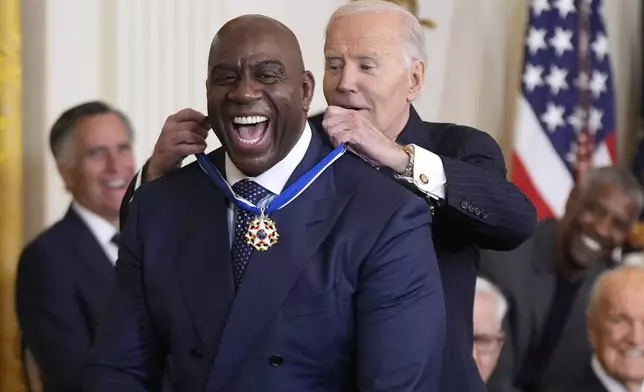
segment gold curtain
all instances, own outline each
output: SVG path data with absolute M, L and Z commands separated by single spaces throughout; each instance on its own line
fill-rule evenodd
M 21 128 L 21 46 L 20 19 L 20 0 L 0 0 L 0 391 L 7 392 L 24 391 L 21 381 L 21 366 L 19 360 L 19 349 L 18 330 L 14 308 L 14 284 L 16 265 L 23 243 L 22 206 L 22 151 Z

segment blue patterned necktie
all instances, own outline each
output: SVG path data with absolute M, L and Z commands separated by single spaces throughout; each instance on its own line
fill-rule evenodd
M 251 245 L 248 245 L 245 238 L 250 221 L 256 217 L 252 214 L 240 208 L 237 208 L 236 218 L 234 224 L 234 236 L 231 249 L 231 257 L 233 265 L 233 272 L 235 287 L 237 289 L 242 280 L 246 268 L 254 249 Z M 232 188 L 236 195 L 243 198 L 256 205 L 261 200 L 271 193 L 259 184 L 247 179 L 243 179 L 234 184 Z

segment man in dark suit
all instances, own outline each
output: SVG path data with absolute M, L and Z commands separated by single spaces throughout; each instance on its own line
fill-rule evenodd
M 515 248 L 533 233 L 537 215 L 531 203 L 514 185 L 507 181 L 505 165 L 500 147 L 488 134 L 468 127 L 451 124 L 424 122 L 411 105 L 424 82 L 426 61 L 424 33 L 417 19 L 402 7 L 388 2 L 364 2 L 358 1 L 339 8 L 329 26 L 325 51 L 327 63 L 324 78 L 324 93 L 329 106 L 324 115 L 309 119 L 316 129 L 322 129 L 334 143 L 345 142 L 365 159 L 424 199 L 434 209 L 433 232 L 446 301 L 448 330 L 443 365 L 441 391 L 486 391 L 472 356 L 473 338 L 472 320 L 474 293 L 479 257 L 479 248 L 506 250 Z M 185 109 L 167 118 L 151 158 L 129 187 L 127 201 L 140 183 L 153 180 L 177 168 L 186 155 L 204 151 L 207 130 L 203 127 L 205 116 L 191 109 Z M 129 205 L 124 202 L 121 219 L 127 216 Z
M 591 294 L 588 311 L 588 335 L 593 351 L 593 359 L 589 360 L 583 371 L 572 379 L 556 385 L 547 392 L 640 392 L 644 390 L 644 301 L 644 267 L 640 265 L 624 265 L 603 274 L 597 280 Z
M 505 344 L 495 373 L 489 383 L 489 391 L 549 391 L 554 384 L 578 374 L 590 360 L 591 350 L 586 334 L 586 312 L 590 290 L 598 275 L 614 264 L 613 251 L 625 244 L 630 229 L 642 209 L 644 199 L 636 179 L 627 171 L 613 167 L 592 169 L 580 184 L 574 188 L 569 197 L 564 215 L 560 221 L 548 220 L 538 225 L 535 236 L 514 251 L 484 253 L 480 268 L 504 293 L 510 305 L 507 319 Z
M 119 286 L 106 321 L 100 325 L 99 336 L 85 376 L 87 391 L 113 391 L 156 390 L 165 357 L 171 357 L 176 391 L 397 391 L 430 391 L 438 388 L 445 330 L 444 300 L 434 248 L 431 241 L 430 211 L 425 202 L 383 177 L 358 158 L 334 148 L 311 129 L 306 117 L 314 90 L 313 76 L 305 71 L 297 38 L 287 27 L 270 18 L 254 15 L 236 18 L 224 25 L 214 38 L 208 61 L 207 94 L 209 119 L 224 147 L 188 166 L 142 186 L 131 203 L 117 268 Z
M 96 324 L 104 304 L 109 286 L 114 277 L 113 266 L 117 259 L 118 247 L 116 242 L 120 205 L 128 183 L 134 172 L 134 161 L 131 148 L 132 130 L 128 121 L 122 113 L 101 102 L 88 102 L 72 108 L 63 113 L 53 126 L 50 135 L 50 146 L 65 184 L 73 197 L 73 202 L 64 217 L 26 246 L 19 261 L 16 288 L 16 310 L 24 339 L 40 370 L 45 391 L 81 391 L 81 373 L 85 359 L 94 341 Z

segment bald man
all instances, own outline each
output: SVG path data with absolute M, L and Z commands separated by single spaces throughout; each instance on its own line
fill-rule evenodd
M 632 266 L 627 265 L 605 273 L 598 279 L 591 294 L 588 312 L 588 337 L 593 350 L 593 358 L 589 358 L 585 371 L 570 382 L 559 386 L 548 391 L 555 392 L 579 391 L 590 392 L 644 392 L 644 267 L 638 265 Z
M 341 146 L 335 148 L 312 129 L 306 117 L 313 94 L 314 79 L 304 68 L 299 45 L 292 32 L 275 20 L 259 16 L 245 16 L 230 21 L 215 35 L 209 57 L 207 83 L 208 118 L 223 147 L 191 164 L 142 186 L 132 201 L 116 269 L 120 285 L 98 337 L 85 379 L 87 391 L 124 391 L 158 390 L 164 360 L 169 357 L 173 365 L 173 385 L 179 391 L 265 392 L 436 391 L 439 385 L 445 330 L 444 298 L 431 233 L 431 216 L 427 203 L 383 176 Z

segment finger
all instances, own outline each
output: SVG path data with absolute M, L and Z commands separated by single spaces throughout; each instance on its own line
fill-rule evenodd
M 351 128 L 355 127 L 355 119 L 350 115 L 352 114 L 344 113 L 343 114 L 333 115 L 334 116 L 325 117 L 323 121 L 322 120 L 322 125 L 324 129 L 329 128 L 340 126 L 351 129 Z
M 337 128 L 333 130 L 329 133 L 329 137 L 334 147 L 336 147 L 341 144 L 345 143 L 346 144 L 350 144 L 352 140 L 351 132 L 349 130 Z
M 172 145 L 176 145 L 184 143 L 191 144 L 205 144 L 207 135 L 205 136 L 199 133 L 195 132 L 190 128 L 187 129 L 177 129 L 172 133 L 167 135 L 167 137 L 163 142 Z
M 174 150 L 176 155 L 182 157 L 186 157 L 190 155 L 197 154 L 205 152 L 207 146 L 204 142 L 203 144 L 180 144 L 175 146 Z
M 202 113 L 190 108 L 186 108 L 170 116 L 165 122 L 180 122 L 193 121 L 199 124 L 203 125 L 205 118 L 206 120 L 206 115 Z
M 208 130 L 202 127 L 203 126 L 191 121 L 187 122 L 175 123 L 167 124 L 164 128 L 164 132 L 169 135 L 175 134 L 179 132 L 186 131 L 192 132 L 201 136 L 205 139 L 208 135 Z
M 342 114 L 345 114 L 349 112 L 352 112 L 354 110 L 348 109 L 343 108 L 339 106 L 330 105 L 332 106 L 328 106 L 325 110 L 325 118 L 330 116 L 334 116 Z

